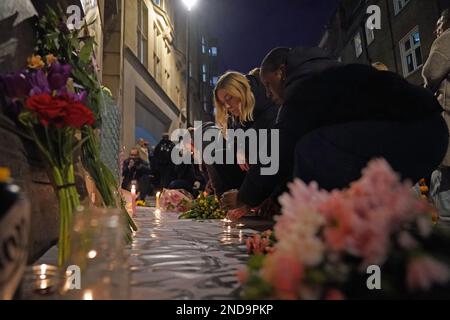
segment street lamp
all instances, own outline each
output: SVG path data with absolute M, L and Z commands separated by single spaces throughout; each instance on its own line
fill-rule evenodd
M 188 11 L 192 11 L 191 10 L 195 5 L 197 2 L 197 0 L 183 0 L 183 4 L 184 3 L 188 10 Z
M 187 24 L 186 29 L 186 107 L 187 125 L 189 125 L 191 121 L 190 117 L 191 113 L 190 106 L 190 73 L 191 73 L 190 54 L 190 12 L 197 2 L 197 0 L 183 0 L 183 2 L 186 7 L 188 11 L 186 21 Z

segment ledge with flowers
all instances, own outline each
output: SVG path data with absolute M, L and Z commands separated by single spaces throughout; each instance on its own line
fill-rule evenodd
M 47 165 L 49 176 L 59 200 L 60 229 L 58 247 L 58 263 L 61 267 L 70 257 L 70 236 L 74 210 L 81 204 L 75 180 L 76 163 L 80 162 L 89 179 L 93 181 L 101 199 L 100 206 L 122 208 L 123 215 L 127 218 L 127 238 L 131 240 L 131 232 L 137 228 L 124 207 L 118 189 L 118 182 L 106 165 L 100 159 L 100 148 L 99 137 L 102 121 L 101 116 L 102 108 L 107 108 L 103 97 L 109 93 L 97 80 L 93 56 L 95 41 L 89 34 L 87 24 L 79 30 L 69 30 L 65 24 L 66 20 L 62 11 L 47 8 L 47 13 L 40 18 L 36 24 L 36 49 L 24 64 L 27 68 L 13 73 L 2 74 L 0 80 L 9 102 L 7 114 L 26 130 L 34 141 Z

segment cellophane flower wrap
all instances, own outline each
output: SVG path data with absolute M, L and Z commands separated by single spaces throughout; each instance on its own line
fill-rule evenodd
M 257 237 L 249 240 L 247 244 L 253 254 L 246 269 L 239 272 L 238 276 L 243 285 L 243 297 L 249 299 L 314 299 L 407 298 L 450 297 L 449 285 L 450 275 L 448 254 L 449 238 L 445 229 L 433 226 L 432 217 L 434 210 L 428 202 L 413 192 L 411 183 L 402 181 L 385 160 L 379 159 L 369 163 L 361 178 L 345 190 L 323 191 L 314 182 L 308 185 L 297 179 L 289 185 L 289 192 L 280 197 L 282 212 L 274 227 L 275 245 L 271 245 L 268 237 Z M 374 270 L 379 268 L 379 284 Z
M 187 211 L 190 209 L 193 197 L 190 193 L 182 189 L 164 189 L 161 194 L 159 202 L 160 204 L 160 209 L 164 212 L 175 212 L 179 213 Z

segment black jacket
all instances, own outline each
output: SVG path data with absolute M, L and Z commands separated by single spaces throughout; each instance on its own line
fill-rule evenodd
M 214 148 L 213 152 L 213 156 L 222 159 L 222 164 L 215 163 L 209 164 L 204 163 L 203 165 L 206 169 L 208 177 L 211 181 L 211 183 L 216 195 L 220 196 L 225 192 L 234 189 L 238 189 L 241 185 L 245 177 L 245 172 L 242 171 L 237 164 L 226 164 L 226 145 L 224 144 Z M 214 136 L 217 137 L 221 135 L 220 129 L 210 122 L 203 124 L 202 129 L 203 135 L 207 130 L 211 130 L 214 132 Z M 211 143 L 203 142 L 202 147 L 202 154 Z
M 122 175 L 123 179 L 122 184 L 122 188 L 129 190 L 132 180 L 139 180 L 142 176 L 151 174 L 151 170 L 148 162 L 145 161 L 139 158 L 132 160 L 136 163 L 131 169 L 129 168 L 130 158 L 127 158 L 123 163 Z
M 294 153 L 296 144 L 305 134 L 322 127 L 356 121 L 410 121 L 422 118 L 442 110 L 438 102 L 428 90 L 412 85 L 400 76 L 392 72 L 378 71 L 370 66 L 357 64 L 342 64 L 330 59 L 319 49 L 311 49 L 297 48 L 292 50 L 287 60 L 287 75 L 285 91 L 285 103 L 280 113 L 278 122 L 275 127 L 279 129 L 280 137 L 279 145 L 280 169 L 276 175 L 270 176 L 261 176 L 259 166 L 251 167 L 239 192 L 239 197 L 242 202 L 252 206 L 258 205 L 272 193 L 276 187 L 285 186 L 287 181 L 291 180 L 294 161 Z
M 265 88 L 261 81 L 256 77 L 252 75 L 245 75 L 250 85 L 253 94 L 255 98 L 255 104 L 253 112 L 253 121 L 249 121 L 241 124 L 237 121 L 233 121 L 230 129 L 236 129 L 240 128 L 246 130 L 252 128 L 256 130 L 261 129 L 269 129 L 274 127 L 278 111 L 278 108 L 274 104 L 267 96 Z

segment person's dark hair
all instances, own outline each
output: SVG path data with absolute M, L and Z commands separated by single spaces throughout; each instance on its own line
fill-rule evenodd
M 443 17 L 443 23 L 445 24 L 449 24 L 450 22 L 450 8 L 446 8 L 448 9 L 443 10 L 441 14 L 441 17 Z
M 273 49 L 266 55 L 261 64 L 261 71 L 266 71 L 273 72 L 277 70 L 281 65 L 286 64 L 288 55 L 289 51 L 290 53 L 291 48 L 285 47 L 278 47 Z

